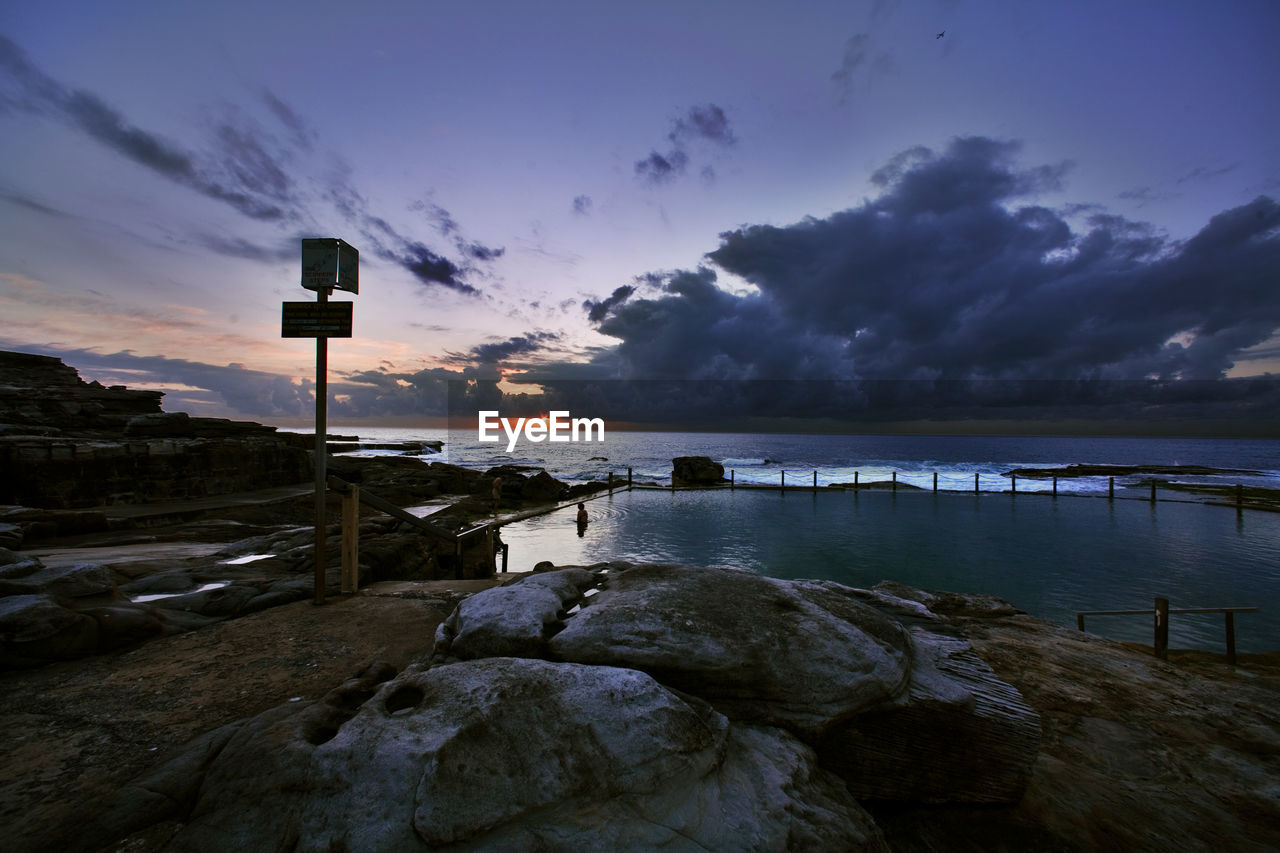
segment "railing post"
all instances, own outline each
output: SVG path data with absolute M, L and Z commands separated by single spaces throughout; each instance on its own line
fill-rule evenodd
M 731 492 L 736 486 L 736 469 L 731 469 Z
M 1235 634 L 1234 629 L 1234 613 L 1228 609 L 1225 613 L 1226 654 L 1227 662 L 1231 665 L 1235 666 L 1236 662 Z
M 1155 656 L 1162 660 L 1167 660 L 1169 620 L 1169 603 L 1167 598 L 1155 597 L 1154 649 Z
M 1109 500 L 1114 500 L 1114 475 L 1109 478 L 1108 492 L 1108 496 Z
M 893 470 L 892 475 L 892 491 L 896 493 L 897 483 L 897 472 Z
M 816 491 L 817 487 L 817 473 L 816 468 L 813 472 L 813 487 Z
M 785 488 L 785 470 L 781 470 L 781 486 L 784 490 Z
M 979 475 L 976 471 L 974 474 L 974 493 L 977 494 L 979 493 Z
M 628 484 L 628 488 L 631 488 L 633 484 L 632 472 L 632 468 L 628 466 L 628 476 L 627 480 Z
M 1016 474 L 1011 475 L 1011 493 L 1016 494 L 1016 484 L 1017 480 L 1016 478 Z
M 859 472 L 855 470 L 855 481 L 854 479 L 855 492 L 859 487 Z
M 938 490 L 938 475 L 936 471 L 933 474 L 933 491 L 936 493 Z
M 344 493 L 342 499 L 341 587 L 341 593 L 352 594 L 358 591 L 359 583 L 358 569 L 359 509 L 359 485 L 351 484 Z
M 503 543 L 502 548 L 502 573 L 508 572 L 509 543 Z

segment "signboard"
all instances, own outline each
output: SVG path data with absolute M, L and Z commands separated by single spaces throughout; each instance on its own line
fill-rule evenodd
M 339 238 L 308 238 L 301 241 L 302 264 L 301 286 L 312 291 L 337 289 L 358 294 L 358 250 Z
M 313 338 L 352 337 L 353 302 L 282 302 L 282 338 Z

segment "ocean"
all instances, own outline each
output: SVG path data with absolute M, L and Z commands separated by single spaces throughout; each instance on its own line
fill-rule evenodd
M 1280 650 L 1280 514 L 1203 505 L 1196 496 L 1165 490 L 1153 505 L 1142 475 L 1115 478 L 1115 500 L 1108 500 L 1108 477 L 1059 479 L 1055 498 L 1051 480 L 1018 479 L 1016 493 L 1006 472 L 1015 468 L 1058 467 L 1073 463 L 1128 465 L 1188 465 L 1249 470 L 1257 473 L 1169 478 L 1179 481 L 1280 488 L 1280 441 L 1231 439 L 727 434 L 652 432 L 609 432 L 602 443 L 522 443 L 509 455 L 501 444 L 480 444 L 474 432 L 359 428 L 362 441 L 441 440 L 445 450 L 422 457 L 482 469 L 510 463 L 543 469 L 568 482 L 606 479 L 611 471 L 621 487 L 630 468 L 634 482 L 669 486 L 673 456 L 703 455 L 721 462 L 739 484 L 806 486 L 858 481 L 897 480 L 920 491 L 791 491 L 746 489 L 713 491 L 619 490 L 587 502 L 591 522 L 580 538 L 569 509 L 503 527 L 513 570 L 526 570 L 543 559 L 561 565 L 623 560 L 738 566 L 776 577 L 827 579 L 863 588 L 888 579 L 930 589 L 995 594 L 1034 616 L 1072 626 L 1078 611 L 1151 608 L 1155 596 L 1167 597 L 1175 608 L 1260 607 L 1235 618 L 1238 651 Z M 1222 651 L 1225 647 L 1222 615 L 1172 615 L 1171 646 Z M 1109 637 L 1151 643 L 1150 616 L 1094 616 L 1086 619 L 1087 630 Z M 364 450 L 362 456 L 394 452 Z

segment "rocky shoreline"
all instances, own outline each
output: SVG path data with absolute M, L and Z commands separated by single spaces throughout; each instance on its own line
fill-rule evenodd
M 510 849 L 920 850 L 1274 849 L 1280 839 L 1280 654 L 1244 655 L 1234 669 L 1212 656 L 1175 653 L 1164 663 L 1145 650 L 1040 622 L 991 597 L 922 591 L 887 582 L 865 591 L 820 581 L 779 581 L 732 569 L 612 563 L 495 577 L 491 546 L 459 548 L 453 534 L 492 514 L 492 478 L 503 477 L 500 511 L 506 518 L 588 493 L 605 483 L 569 488 L 548 475 L 510 468 L 482 472 L 405 457 L 331 458 L 328 471 L 400 506 L 440 504 L 425 528 L 365 508 L 359 522 L 360 594 L 339 595 L 340 504 L 334 496 L 326 545 L 328 606 L 311 605 L 314 539 L 310 488 L 264 479 L 244 493 L 218 477 L 196 486 L 212 426 L 158 412 L 158 395 L 89 386 L 44 362 L 63 390 L 27 406 L 0 357 L 0 462 L 12 471 L 91 476 L 101 461 L 76 449 L 55 461 L 54 447 L 132 443 L 129 460 L 166 456 L 184 462 L 143 469 L 160 484 L 113 492 L 114 502 L 74 507 L 80 487 L 43 488 L 45 506 L 0 508 L 0 813 L 14 850 Z M 251 426 L 220 427 L 229 446 L 277 446 L 287 459 L 313 438 L 273 436 Z M 723 469 L 708 459 L 675 460 L 674 480 L 695 486 L 723 483 Z M 11 464 L 37 445 L 49 452 L 29 469 Z

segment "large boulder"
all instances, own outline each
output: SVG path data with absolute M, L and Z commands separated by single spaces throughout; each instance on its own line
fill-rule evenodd
M 630 667 L 647 671 L 665 683 L 703 698 L 734 719 L 779 725 L 807 733 L 819 732 L 832 722 L 896 696 L 908 681 L 911 641 L 902 626 L 837 587 L 803 587 L 736 569 L 647 565 L 608 574 L 603 589 L 548 642 L 555 658 L 584 663 Z
M 820 768 L 812 749 L 780 730 L 735 727 L 703 702 L 676 694 L 637 670 L 494 657 L 424 669 L 412 667 L 376 691 L 349 689 L 318 703 L 275 709 L 226 732 L 201 740 L 109 804 L 99 821 L 120 830 L 172 816 L 183 822 L 169 849 L 192 851 L 239 849 L 358 850 L 545 850 L 549 849 L 886 850 L 880 831 L 835 776 Z
M 674 458 L 672 478 L 674 484 L 700 485 L 717 484 L 725 481 L 723 465 L 705 456 L 687 456 Z

